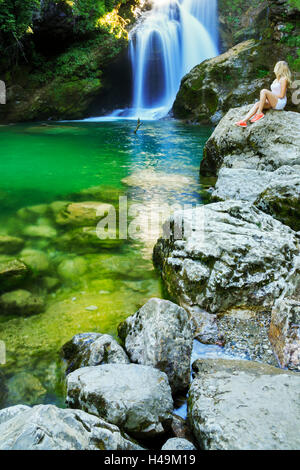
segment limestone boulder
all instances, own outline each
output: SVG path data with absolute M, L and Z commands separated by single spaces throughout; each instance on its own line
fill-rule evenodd
M 171 391 L 166 374 L 149 366 L 130 364 L 109 364 L 78 369 L 67 376 L 67 405 L 72 408 L 79 408 L 96 415 L 113 424 L 117 425 L 122 430 L 136 438 L 150 438 L 163 434 L 170 424 L 172 420 L 173 401 Z
M 217 176 L 222 167 L 238 169 L 245 169 L 269 171 L 274 171 L 283 166 L 292 166 L 300 164 L 300 113 L 282 111 L 280 112 L 273 110 L 267 112 L 264 119 L 246 128 L 235 127 L 234 123 L 242 118 L 249 111 L 249 106 L 242 106 L 244 107 L 231 109 L 220 122 L 204 148 L 203 159 L 201 163 L 200 172 L 203 176 Z
M 181 305 L 190 310 L 197 306 L 211 313 L 219 312 L 235 306 L 272 306 L 275 300 L 284 292 L 294 292 L 299 278 L 299 240 L 295 232 L 270 216 L 257 209 L 247 202 L 229 200 L 225 202 L 216 203 L 176 212 L 164 225 L 163 238 L 159 239 L 154 249 L 154 262 L 162 270 L 162 276 L 171 295 Z M 178 240 L 182 228 L 184 223 L 185 233 Z
M 221 359 L 198 359 L 194 364 L 195 377 L 190 388 L 188 403 L 188 419 L 201 450 L 293 450 L 300 449 L 300 436 L 298 431 L 300 423 L 300 404 L 299 397 L 300 375 L 291 372 L 283 371 L 274 367 L 249 361 L 241 361 Z
M 66 205 L 62 210 L 58 212 L 55 219 L 57 224 L 61 226 L 73 226 L 77 227 L 92 226 L 96 226 L 99 221 L 104 217 L 105 213 L 109 212 L 112 206 L 108 204 L 95 201 L 85 201 L 83 202 L 71 203 Z
M 169 438 L 162 447 L 161 450 L 168 451 L 166 450 L 177 451 L 183 451 L 187 450 L 189 451 L 196 450 L 195 446 L 189 441 L 183 438 Z
M 80 410 L 60 409 L 52 405 L 39 405 L 32 408 L 22 405 L 19 405 L 0 410 L 0 450 L 111 450 L 142 450 L 142 448 L 122 435 L 117 427 L 104 421 L 97 417 L 84 412 Z
M 124 342 L 125 348 L 132 362 L 152 366 L 166 373 L 173 393 L 181 392 L 187 389 L 190 379 L 190 364 L 193 341 L 193 335 L 192 328 L 188 313 L 184 309 L 169 301 L 155 298 L 149 300 L 146 304 L 133 315 L 120 324 L 118 328 L 119 335 Z
M 114 338 L 107 334 L 93 333 L 85 333 L 76 335 L 62 347 L 61 355 L 66 362 L 66 366 L 67 374 L 82 367 L 93 366 L 104 364 L 122 363 L 126 364 L 130 363 L 129 359 L 124 350 Z

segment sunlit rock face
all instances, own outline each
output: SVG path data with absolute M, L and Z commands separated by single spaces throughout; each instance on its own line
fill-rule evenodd
M 198 442 L 202 449 L 211 450 L 262 450 L 299 449 L 300 445 L 299 432 L 300 417 L 299 396 L 300 375 L 256 362 L 218 359 L 205 359 L 196 361 L 193 366 L 195 376 L 190 389 L 188 404 L 188 418 Z
M 51 405 L 39 405 L 32 408 L 22 405 L 17 405 L 12 407 L 4 409 L 0 411 L 0 450 L 141 450 L 140 446 L 132 442 L 127 438 L 123 437 L 118 427 L 108 423 L 99 418 L 79 410 L 61 409 Z
M 177 211 L 166 224 L 165 238 L 159 239 L 154 249 L 154 262 L 162 270 L 162 276 L 171 295 L 183 306 L 190 308 L 197 306 L 213 313 L 223 311 L 234 306 L 270 306 L 285 291 L 293 291 L 296 287 L 298 273 L 299 241 L 295 232 L 270 216 L 265 214 L 247 202 L 229 200 L 225 202 L 211 204 L 187 211 L 183 214 Z M 175 236 L 182 224 L 183 219 L 188 234 L 177 240 Z M 167 236 L 171 225 L 171 236 Z

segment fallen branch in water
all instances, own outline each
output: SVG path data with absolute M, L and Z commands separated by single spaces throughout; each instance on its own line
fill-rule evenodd
M 138 118 L 137 123 L 136 129 L 135 129 L 134 133 L 136 134 L 139 128 L 142 124 L 142 121 L 141 123 L 140 118 Z

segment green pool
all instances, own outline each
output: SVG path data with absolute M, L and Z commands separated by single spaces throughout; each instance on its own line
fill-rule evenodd
M 0 235 L 18 236 L 24 240 L 24 248 L 14 258 L 33 257 L 36 266 L 35 277 L 19 288 L 28 290 L 45 299 L 44 312 L 30 316 L 15 316 L 0 312 L 0 339 L 6 343 L 6 364 L 0 367 L 5 375 L 9 390 L 8 398 L 1 406 L 23 403 L 55 403 L 63 407 L 63 377 L 59 355 L 60 347 L 76 333 L 93 331 L 115 335 L 118 323 L 134 312 L 152 296 L 165 297 L 159 276 L 152 267 L 151 252 L 156 236 L 143 225 L 153 208 L 165 204 L 203 204 L 203 189 L 211 182 L 199 180 L 199 167 L 203 147 L 211 132 L 210 128 L 189 126 L 170 120 L 143 123 L 138 133 L 134 134 L 135 123 L 127 121 L 105 122 L 40 123 L 5 126 L 0 127 Z M 96 250 L 59 243 L 64 234 L 48 216 L 47 207 L 55 201 L 102 201 L 118 207 L 119 196 L 127 197 L 129 208 L 136 204 L 143 208 L 138 236 L 133 239 L 108 243 Z M 1 253 L 0 258 L 6 260 L 6 253 Z M 23 209 L 34 205 L 34 211 Z M 37 226 L 43 229 L 36 231 Z

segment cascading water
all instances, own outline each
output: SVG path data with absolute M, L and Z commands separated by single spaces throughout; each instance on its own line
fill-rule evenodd
M 132 107 L 127 110 L 119 110 L 114 113 L 114 117 L 122 117 L 148 119 L 158 119 L 169 113 L 180 85 L 181 78 L 195 66 L 208 58 L 218 55 L 217 44 L 217 0 L 152 0 L 153 6 L 151 10 L 144 13 L 130 34 L 130 41 L 129 45 L 133 76 L 133 98 Z

